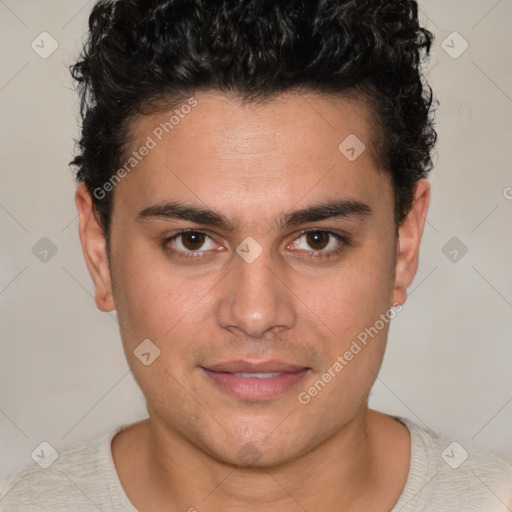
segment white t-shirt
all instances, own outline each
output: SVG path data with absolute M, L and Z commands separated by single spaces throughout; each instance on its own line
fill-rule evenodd
M 512 511 L 512 467 L 501 458 L 466 445 L 459 444 L 407 419 L 396 417 L 407 426 L 411 434 L 411 462 L 405 487 L 398 501 L 391 512 L 508 512 Z M 43 469 L 36 463 L 12 476 L 0 489 L 0 512 L 31 512 L 35 511 L 62 512 L 99 512 L 137 512 L 124 491 L 115 468 L 111 450 L 111 441 L 115 434 L 134 423 L 115 427 L 102 436 L 89 442 L 63 451 L 49 467 Z

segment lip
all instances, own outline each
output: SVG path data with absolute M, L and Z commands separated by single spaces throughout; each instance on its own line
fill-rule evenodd
M 233 373 L 237 372 L 260 373 L 280 372 L 281 373 L 293 373 L 305 369 L 306 367 L 291 364 L 276 360 L 272 360 L 258 363 L 241 360 L 234 360 L 204 367 L 206 369 L 215 372 Z
M 309 368 L 278 361 L 271 361 L 256 363 L 238 360 L 218 364 L 201 368 L 205 375 L 221 390 L 231 395 L 244 400 L 255 401 L 269 400 L 285 393 L 294 387 L 310 372 Z M 238 373 L 279 373 L 279 375 L 267 378 L 243 377 Z

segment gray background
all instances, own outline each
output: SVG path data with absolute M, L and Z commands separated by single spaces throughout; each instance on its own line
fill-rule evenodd
M 58 450 L 102 433 L 111 426 L 145 417 L 145 404 L 125 361 L 114 316 L 98 312 L 92 297 L 93 288 L 80 252 L 73 195 L 75 183 L 68 167 L 78 132 L 78 103 L 67 68 L 78 53 L 93 3 L 82 0 L 0 0 L 0 37 L 2 64 L 0 68 L 1 154 L 0 222 L 1 246 L 0 274 L 1 342 L 0 373 L 0 478 L 32 462 L 31 452 L 44 440 Z M 512 226 L 511 119 L 512 111 L 511 55 L 512 41 L 508 24 L 512 16 L 512 0 L 429 0 L 421 3 L 424 18 L 437 37 L 428 76 L 440 102 L 437 115 L 439 138 L 435 169 L 431 175 L 433 192 L 418 273 L 405 308 L 393 322 L 385 363 L 371 396 L 371 407 L 407 417 L 447 434 L 464 445 L 469 442 L 500 454 L 512 462 Z M 46 31 L 58 42 L 58 49 L 45 60 L 31 48 L 32 40 L 42 46 L 40 34 Z M 457 31 L 470 47 L 456 59 L 442 48 L 443 40 L 452 54 L 461 52 L 463 42 L 453 32 Z M 51 240 L 58 252 L 44 254 L 43 236 Z M 51 48 L 48 38 L 39 52 Z M 457 245 L 445 246 L 455 236 Z M 469 251 L 462 257 L 462 243 Z

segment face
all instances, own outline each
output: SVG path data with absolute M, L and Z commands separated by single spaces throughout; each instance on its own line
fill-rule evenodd
M 193 97 L 196 103 L 167 133 L 157 128 L 168 121 L 173 112 L 142 117 L 133 123 L 133 150 L 148 144 L 148 135 L 156 144 L 115 187 L 111 229 L 111 268 L 107 262 L 100 229 L 86 209 L 91 197 L 81 188 L 77 194 L 81 215 L 81 235 L 88 265 L 95 282 L 97 304 L 102 310 L 116 308 L 127 360 L 145 396 L 152 422 L 218 459 L 235 464 L 276 465 L 307 452 L 364 414 L 368 395 L 382 360 L 393 304 L 405 301 L 405 290 L 416 270 L 418 245 L 429 192 L 423 182 L 418 190 L 417 208 L 402 225 L 398 245 L 393 215 L 394 198 L 389 176 L 379 168 L 373 153 L 372 116 L 363 100 L 287 94 L 263 105 L 243 104 L 219 94 L 205 93 Z M 367 147 L 354 161 L 360 147 L 344 153 L 337 148 L 352 133 Z M 160 355 L 146 366 L 134 355 L 142 341 L 147 339 L 145 360 L 152 360 L 158 347 Z

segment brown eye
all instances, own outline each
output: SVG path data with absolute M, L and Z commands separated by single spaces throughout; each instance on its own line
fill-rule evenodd
M 306 234 L 306 240 L 308 245 L 314 250 L 322 250 L 326 248 L 329 243 L 329 233 L 322 231 L 314 231 Z
M 193 251 L 198 250 L 204 245 L 205 241 L 205 234 L 200 232 L 196 232 L 190 231 L 192 232 L 186 232 L 181 234 L 181 242 L 184 247 L 189 250 Z
M 327 259 L 340 255 L 346 247 L 350 245 L 348 236 L 339 234 L 333 231 L 317 229 L 311 229 L 302 233 L 289 248 L 292 248 L 292 251 L 308 259 L 318 259 L 322 258 Z
M 193 258 L 203 257 L 210 255 L 214 252 L 220 252 L 222 247 L 219 248 L 212 238 L 205 232 L 198 230 L 191 229 L 178 232 L 173 236 L 162 241 L 162 246 L 168 255 L 170 254 L 176 257 L 195 257 Z

